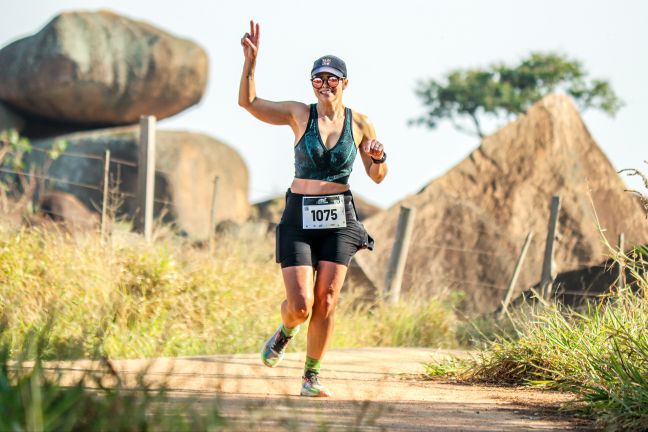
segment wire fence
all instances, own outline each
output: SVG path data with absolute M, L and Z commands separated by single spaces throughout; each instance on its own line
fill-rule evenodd
M 455 244 L 438 238 L 443 242 L 433 242 L 426 244 L 427 248 L 449 253 L 468 254 L 514 262 L 518 255 L 503 252 L 504 248 L 495 246 L 489 250 L 479 247 L 469 247 L 464 244 Z M 105 193 L 106 186 L 103 179 L 96 184 L 91 184 L 50 175 L 27 172 L 0 167 L 2 173 L 35 178 L 90 190 L 101 193 Z M 485 230 L 483 223 L 470 227 L 466 227 L 454 225 L 450 230 L 472 235 L 477 234 L 508 243 L 506 249 L 510 250 L 511 240 L 504 227 L 496 226 L 489 230 Z M 467 280 L 452 274 L 438 274 L 433 277 L 436 282 L 447 282 L 455 284 L 479 286 L 500 291 L 508 291 L 511 287 L 480 280 Z M 57 158 L 66 157 L 93 160 L 105 164 L 106 157 L 98 154 L 70 151 L 56 152 Z M 121 167 L 137 168 L 139 163 L 110 156 L 110 165 L 117 165 L 117 177 L 121 179 Z M 253 188 L 249 189 L 258 194 L 263 194 L 269 197 L 281 197 L 285 192 L 275 190 L 271 191 Z M 110 193 L 122 198 L 137 199 L 136 193 L 127 191 L 121 191 L 114 188 Z M 158 198 L 154 197 L 152 202 L 176 210 L 176 204 L 170 199 Z M 70 215 L 59 214 L 50 209 L 49 214 L 77 222 L 88 223 L 87 219 L 76 218 Z M 562 293 L 587 296 L 596 294 L 577 291 L 569 291 L 561 290 Z M 583 239 L 569 241 L 574 244 L 590 247 L 590 243 Z M 33 151 L 51 155 L 53 151 L 45 149 L 34 147 Z M 155 169 L 155 173 L 169 176 L 173 174 L 165 170 Z M 579 261 L 578 266 L 582 268 L 591 267 L 592 263 Z M 536 192 L 546 194 L 538 187 Z
M 6 173 L 8 174 L 23 175 L 23 176 L 46 180 L 50 180 L 70 185 L 101 192 L 102 191 L 101 187 L 84 183 L 76 182 L 65 179 L 39 174 L 31 173 L 4 168 L 0 168 L 0 172 Z
M 548 233 L 535 238 L 529 232 L 520 251 L 517 247 L 522 244 L 521 239 L 511 237 L 510 230 L 501 230 L 499 235 L 486 229 L 478 222 L 473 226 L 450 226 L 442 235 L 432 238 L 426 237 L 418 242 L 419 248 L 438 251 L 436 256 L 430 255 L 430 275 L 422 275 L 420 268 L 416 269 L 417 275 L 410 276 L 410 282 L 423 287 L 436 287 L 447 282 L 449 288 L 475 292 L 467 286 L 482 287 L 489 291 L 502 293 L 501 302 L 504 311 L 513 297 L 513 293 L 539 295 L 545 299 L 558 299 L 571 302 L 578 298 L 598 297 L 605 294 L 609 286 L 601 287 L 612 277 L 622 278 L 623 270 L 620 263 L 611 264 L 605 268 L 606 275 L 602 278 L 601 263 L 608 258 L 593 239 L 580 238 L 575 242 L 570 238 L 564 238 L 558 234 L 557 226 L 560 204 L 560 197 L 554 196 L 551 202 Z M 383 290 L 387 299 L 392 299 L 392 273 L 396 272 L 395 259 L 398 239 L 402 231 L 399 225 L 396 230 L 396 239 L 392 249 Z M 555 256 L 564 260 L 562 267 L 571 269 L 560 274 L 554 267 Z M 489 246 L 480 245 L 479 234 L 488 235 Z M 445 254 L 456 254 L 473 255 L 480 258 L 469 258 L 453 257 Z M 531 261 L 524 261 L 529 246 L 533 251 Z M 585 255 L 575 252 L 574 244 L 579 244 Z M 398 226 L 401 222 L 405 207 L 401 207 Z M 523 284 L 516 283 L 521 273 Z M 439 254 L 444 254 L 441 259 L 444 263 L 439 263 Z M 470 268 L 471 263 L 478 269 Z M 543 275 L 537 283 L 539 274 Z M 468 240 L 468 245 L 461 240 Z
M 104 192 L 105 186 L 102 178 L 97 184 L 91 184 L 45 174 L 17 170 L 4 167 L 0 167 L 1 173 L 32 178 L 84 189 L 100 193 Z M 106 159 L 105 155 L 74 151 L 64 151 L 50 150 L 32 146 L 31 151 L 51 156 L 55 153 L 56 157 L 50 161 L 53 163 L 60 158 L 66 157 L 84 159 L 96 161 L 101 163 L 101 169 L 103 170 Z M 110 160 L 110 165 L 117 165 L 117 178 L 121 179 L 122 174 L 121 167 L 138 168 L 138 163 L 133 161 L 117 158 L 111 155 Z M 111 195 L 121 198 L 133 199 L 137 199 L 137 194 L 133 192 L 114 190 L 118 186 L 118 182 L 113 182 L 112 186 Z M 49 208 L 46 213 L 60 218 L 79 223 L 88 222 L 84 219 L 76 218 L 69 214 L 65 214 L 57 213 Z M 176 205 L 171 199 L 155 198 L 154 196 L 153 202 L 159 204 L 177 211 Z M 173 175 L 167 171 L 156 169 L 154 173 L 170 176 Z
M 105 157 L 100 155 L 88 153 L 74 152 L 69 152 L 67 151 L 61 152 L 50 150 L 42 149 L 37 147 L 33 147 L 32 150 L 33 151 L 49 154 L 55 153 L 59 156 L 56 157 L 73 157 L 87 159 L 97 160 L 103 162 L 105 161 Z M 111 156 L 110 162 L 121 165 L 137 168 L 137 163 L 135 162 L 117 158 Z

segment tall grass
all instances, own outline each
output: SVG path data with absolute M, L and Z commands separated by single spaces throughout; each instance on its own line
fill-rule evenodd
M 582 311 L 551 305 L 519 312 L 511 319 L 515 330 L 513 337 L 499 337 L 488 345 L 468 372 L 470 378 L 485 382 L 542 385 L 575 392 L 592 415 L 611 430 L 648 430 L 648 281 L 647 277 L 648 249 L 639 246 L 628 256 L 619 252 L 614 252 L 614 258 L 628 266 L 635 280 L 633 288 L 629 286 L 597 303 L 591 303 Z
M 7 328 L 0 338 L 13 352 L 18 352 L 28 331 L 40 331 L 51 321 L 48 339 L 43 347 L 43 358 L 65 358 L 98 357 L 121 358 L 255 352 L 280 322 L 279 306 L 285 295 L 280 269 L 274 262 L 274 246 L 271 238 L 262 233 L 257 225 L 244 225 L 237 234 L 223 235 L 218 239 L 215 255 L 184 240 L 169 236 L 147 245 L 137 236 L 124 233 L 115 236 L 110 244 L 104 245 L 94 233 L 70 235 L 63 231 L 27 229 L 16 231 L 0 228 L 0 320 Z M 353 293 L 343 292 L 336 316 L 336 329 L 331 346 L 336 348 L 366 346 L 455 346 L 455 317 L 451 303 L 439 299 L 406 303 L 390 308 L 356 302 Z M 302 350 L 306 347 L 304 332 L 297 336 L 291 349 Z

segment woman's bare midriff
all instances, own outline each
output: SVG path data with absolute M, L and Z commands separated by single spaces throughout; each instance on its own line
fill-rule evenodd
M 316 195 L 341 193 L 349 190 L 349 185 L 332 182 L 317 180 L 294 178 L 290 188 L 293 193 L 305 195 L 311 194 Z

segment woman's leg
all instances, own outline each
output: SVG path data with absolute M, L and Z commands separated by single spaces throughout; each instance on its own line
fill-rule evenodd
M 306 321 L 310 315 L 313 305 L 313 266 L 292 266 L 281 269 L 284 281 L 286 294 L 286 298 L 281 305 L 281 313 L 283 324 L 288 328 L 293 328 Z
M 314 290 L 314 300 L 312 308 L 312 314 L 308 329 L 307 342 L 307 356 L 312 359 L 321 360 L 325 353 L 330 341 L 332 335 L 334 324 L 334 314 L 341 288 L 343 284 L 347 271 L 347 266 L 328 261 L 320 261 L 318 267 Z
M 284 356 L 286 345 L 299 330 L 298 326 L 308 319 L 312 308 L 313 300 L 313 269 L 311 265 L 302 266 L 291 266 L 282 269 L 285 284 L 286 294 L 286 298 L 282 303 L 281 307 L 282 323 L 272 336 L 265 342 L 261 351 L 262 362 L 269 367 L 275 367 L 280 363 Z

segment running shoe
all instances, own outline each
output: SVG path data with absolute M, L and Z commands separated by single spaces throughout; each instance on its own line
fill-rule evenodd
M 303 380 L 300 394 L 301 396 L 316 397 L 332 397 L 332 393 L 325 387 L 319 382 L 319 375 L 315 373 L 307 372 L 302 378 Z
M 278 329 L 264 344 L 261 354 L 263 363 L 269 367 L 275 367 L 280 363 L 284 356 L 285 352 L 285 348 L 290 340 L 292 339 L 292 336 L 285 336 L 281 330 L 283 325 L 280 325 Z

